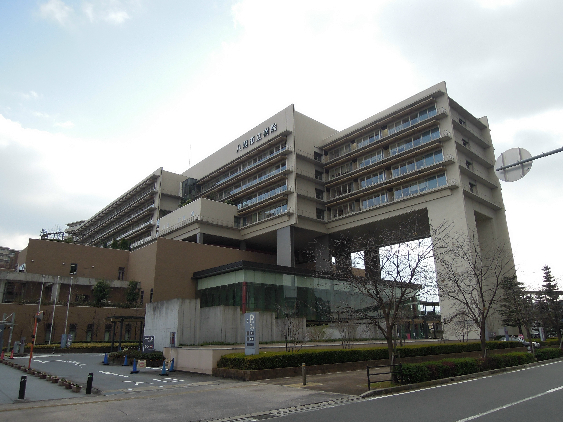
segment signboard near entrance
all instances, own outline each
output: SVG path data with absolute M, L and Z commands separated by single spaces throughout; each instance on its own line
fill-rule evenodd
M 154 336 L 144 336 L 143 339 L 143 352 L 153 352 L 154 350 Z
M 258 328 L 258 321 L 259 313 L 255 312 L 250 313 L 245 313 L 245 355 L 253 355 L 259 353 Z

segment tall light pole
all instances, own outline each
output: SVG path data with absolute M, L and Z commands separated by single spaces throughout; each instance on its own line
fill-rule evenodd
M 65 324 L 64 336 L 64 340 L 65 344 L 64 347 L 66 347 L 67 341 L 67 328 L 68 320 L 69 308 L 70 304 L 72 287 L 73 281 L 73 277 L 71 277 L 71 283 L 70 283 L 68 299 L 67 306 Z

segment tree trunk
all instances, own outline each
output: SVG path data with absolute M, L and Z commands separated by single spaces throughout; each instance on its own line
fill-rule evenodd
M 484 318 L 483 318 L 480 325 L 480 338 L 482 357 L 485 358 L 486 356 L 486 322 Z

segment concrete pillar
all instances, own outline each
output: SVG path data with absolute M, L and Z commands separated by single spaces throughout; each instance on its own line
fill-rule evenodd
M 377 246 L 367 245 L 364 251 L 364 258 L 365 272 L 367 277 L 374 280 L 381 280 L 381 269 L 380 260 L 379 247 Z
M 5 288 L 6 281 L 4 280 L 0 280 L 0 303 L 4 302 L 3 301 L 4 292 Z
M 51 294 L 51 300 L 54 304 L 55 303 L 58 301 L 60 290 L 60 278 L 58 275 L 55 284 L 54 282 L 52 287 Z
M 315 239 L 315 270 L 321 272 L 326 271 L 330 271 L 331 265 L 332 264 L 331 259 L 330 244 L 328 235 L 323 235 Z
M 277 265 L 291 267 L 295 267 L 294 246 L 294 230 L 292 226 L 288 226 L 277 230 Z
M 198 244 L 202 244 L 204 243 L 203 240 L 203 233 L 199 232 L 198 234 L 197 232 L 196 239 L 198 240 L 196 240 Z

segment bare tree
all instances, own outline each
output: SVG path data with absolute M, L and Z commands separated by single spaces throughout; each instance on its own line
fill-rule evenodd
M 440 297 L 447 300 L 451 306 L 449 314 L 445 316 L 442 308 L 443 323 L 449 323 L 461 317 L 472 322 L 479 331 L 482 355 L 486 356 L 486 340 L 487 323 L 498 311 L 502 295 L 502 285 L 504 278 L 514 276 L 514 266 L 512 257 L 505 245 L 485 245 L 487 250 L 483 251 L 475 234 L 468 236 L 444 233 L 433 236 L 434 247 L 437 251 L 435 258 L 437 267 L 438 285 Z
M 338 251 L 353 251 L 355 258 L 346 260 L 342 256 L 335 259 L 335 265 L 332 266 L 333 278 L 341 280 L 352 286 L 355 294 L 364 298 L 363 304 L 354 303 L 353 309 L 357 320 L 369 322 L 375 326 L 386 340 L 390 359 L 392 364 L 396 355 L 397 324 L 411 317 L 413 306 L 418 303 L 418 297 L 425 294 L 435 286 L 435 276 L 432 243 L 426 238 L 417 238 L 412 234 L 417 232 L 409 220 L 398 227 L 386 228 L 375 234 L 369 234 L 355 237 L 353 243 L 349 238 L 334 242 L 333 248 Z M 357 269 L 363 265 L 365 269 Z

